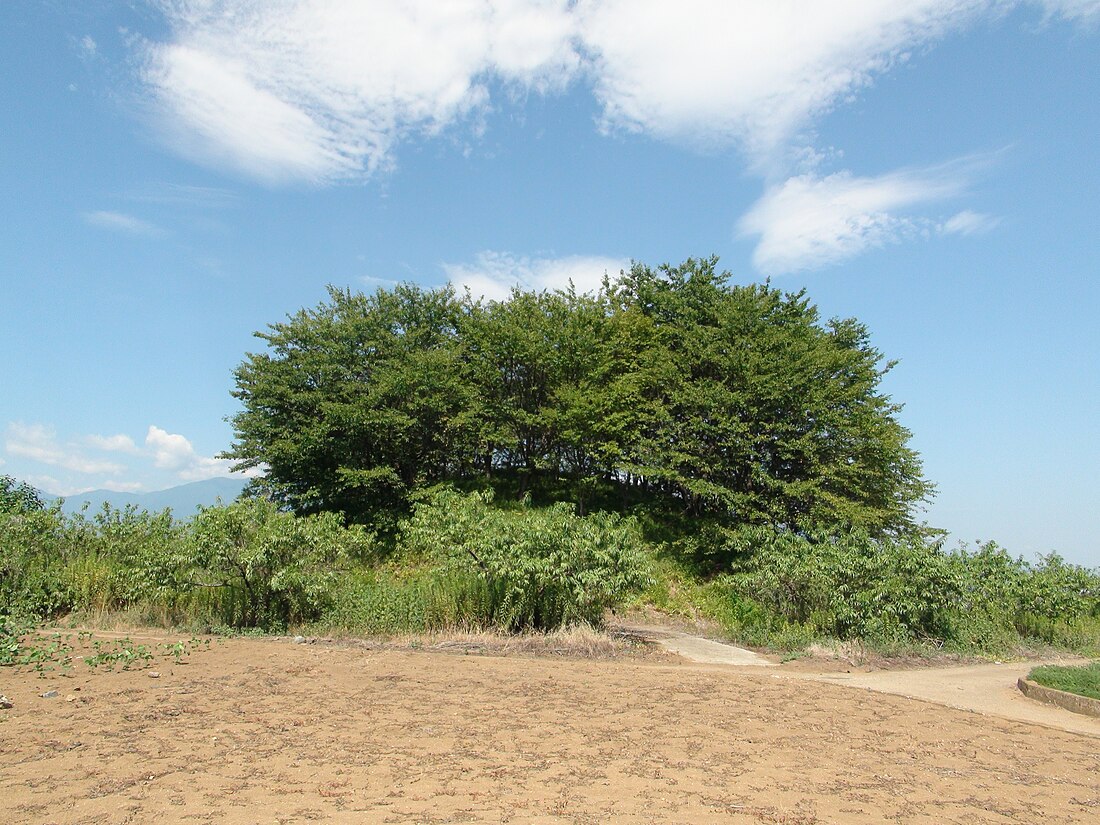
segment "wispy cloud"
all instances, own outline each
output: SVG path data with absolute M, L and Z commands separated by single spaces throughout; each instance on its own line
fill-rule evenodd
M 904 59 L 912 48 L 937 40 L 949 31 L 963 26 L 990 4 L 981 0 L 830 0 L 808 3 L 765 1 L 735 3 L 693 0 L 670 4 L 655 0 L 617 0 L 582 2 L 580 6 L 586 43 L 595 56 L 596 94 L 604 109 L 605 125 L 640 130 L 673 139 L 739 145 L 754 160 L 768 157 L 817 116 L 826 113 Z
M 1049 17 L 1058 16 L 1090 23 L 1100 22 L 1100 0 L 1040 0 L 1040 4 L 1044 7 Z
M 89 224 L 98 228 L 140 236 L 155 237 L 164 235 L 165 231 L 154 224 L 127 214 L 110 211 L 92 211 L 84 214 L 84 218 Z
M 572 283 L 578 292 L 591 292 L 599 289 L 605 274 L 613 277 L 631 265 L 628 259 L 600 256 L 571 256 L 559 258 L 533 258 L 518 256 L 503 252 L 484 251 L 477 254 L 473 263 L 463 264 L 444 263 L 443 269 L 450 282 L 460 289 L 469 289 L 472 294 L 492 300 L 502 300 L 508 297 L 514 287 L 535 291 L 565 289 Z
M 922 207 L 961 194 L 986 160 L 979 158 L 966 158 L 946 165 L 916 170 L 902 170 L 875 177 L 857 177 L 846 171 L 823 177 L 809 174 L 793 177 L 769 189 L 738 223 L 739 236 L 759 238 L 753 257 L 753 264 L 763 273 L 776 274 L 818 268 L 900 240 L 940 229 L 949 232 L 975 231 L 993 219 L 965 210 L 941 225 L 916 211 Z
M 602 108 L 604 129 L 641 130 L 667 140 L 740 145 L 756 163 L 780 151 L 816 118 L 849 100 L 913 52 L 988 15 L 1031 4 L 1049 15 L 1088 22 L 1097 18 L 1100 0 L 819 0 L 810 4 L 785 0 L 575 0 L 374 0 L 289 0 L 277 4 L 255 0 L 161 0 L 170 35 L 165 42 L 141 42 L 142 80 L 162 122 L 165 139 L 186 155 L 272 182 L 303 179 L 316 184 L 357 178 L 393 165 L 395 145 L 412 135 L 435 134 L 465 120 L 475 124 L 489 106 L 494 81 L 512 89 L 550 94 L 583 77 Z
M 409 134 L 432 134 L 486 107 L 489 96 L 486 77 L 490 74 L 520 88 L 547 89 L 570 77 L 580 63 L 572 43 L 573 20 L 565 2 L 484 2 L 480 0 L 401 2 L 395 0 L 328 2 L 309 0 L 275 4 L 253 0 L 215 3 L 180 1 L 162 6 L 173 32 L 172 42 L 145 44 L 143 78 L 164 118 L 166 136 L 181 152 L 215 164 L 227 165 L 269 182 L 295 179 L 317 182 L 354 178 L 391 164 L 394 143 Z
M 360 180 L 392 167 L 401 142 L 463 127 L 478 135 L 501 87 L 506 101 L 529 93 L 553 94 L 579 83 L 590 89 L 600 107 L 600 129 L 643 132 L 665 141 L 738 149 L 769 186 L 763 198 L 740 223 L 741 233 L 760 237 L 756 262 L 766 272 L 817 267 L 922 232 L 979 232 L 978 223 L 965 217 L 929 224 L 905 210 L 946 197 L 950 181 L 911 172 L 859 178 L 849 171 L 820 176 L 806 160 L 823 156 L 811 144 L 818 119 L 847 104 L 912 54 L 984 19 L 1023 8 L 1090 27 L 1100 19 L 1100 0 L 719 0 L 450 0 L 284 0 L 159 0 L 170 33 L 161 41 L 139 41 L 142 88 L 169 144 L 187 157 L 274 184 L 299 181 L 320 185 Z M 461 281 L 486 294 L 500 294 L 500 284 L 540 276 L 530 261 L 495 259 L 487 253 L 473 265 L 450 265 Z M 157 228 L 131 216 L 105 212 L 88 216 L 97 225 L 141 234 Z
M 52 495 L 66 497 L 78 495 L 96 489 L 94 486 L 68 484 L 52 476 L 44 474 L 33 474 L 25 476 L 22 480 L 42 491 Z
M 963 210 L 952 216 L 941 225 L 940 230 L 945 233 L 950 234 L 970 235 L 982 233 L 992 230 L 1000 223 L 1000 218 L 990 215 L 969 210 Z
M 176 206 L 187 206 L 206 209 L 221 209 L 236 205 L 239 201 L 237 194 L 227 189 L 216 187 L 210 187 L 160 182 L 155 182 L 134 190 L 125 195 L 125 199 L 132 202 Z
M 602 109 L 603 128 L 643 131 L 665 139 L 739 146 L 756 165 L 789 152 L 791 141 L 820 116 L 845 103 L 913 52 L 985 17 L 1028 4 L 1055 16 L 1087 22 L 1097 18 L 1100 0 L 819 0 L 810 4 L 782 0 L 686 0 L 674 4 L 659 0 L 380 0 L 290 0 L 276 4 L 254 0 L 164 0 L 160 3 L 171 33 L 167 41 L 141 43 L 142 80 L 170 144 L 189 156 L 271 182 L 298 180 L 320 183 L 359 178 L 392 166 L 395 147 L 408 136 L 432 135 L 466 120 L 476 128 L 489 106 L 494 81 L 519 92 L 556 93 L 579 79 L 590 85 Z
M 81 474 L 112 474 L 122 472 L 125 468 L 118 463 L 87 458 L 70 445 L 61 445 L 52 429 L 40 424 L 28 424 L 21 422 L 11 422 L 7 427 L 5 437 L 5 448 L 9 454 L 26 458 L 45 464 L 58 467 Z

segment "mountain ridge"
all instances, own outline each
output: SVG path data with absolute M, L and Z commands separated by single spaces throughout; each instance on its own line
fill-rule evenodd
M 212 506 L 220 502 L 227 504 L 236 499 L 247 483 L 247 479 L 215 478 L 180 485 L 156 491 L 132 493 L 99 489 L 68 496 L 61 496 L 45 491 L 40 491 L 44 501 L 49 504 L 63 498 L 62 511 L 68 513 L 80 512 L 86 504 L 88 512 L 93 513 L 102 508 L 104 502 L 109 502 L 113 508 L 122 509 L 130 505 L 149 512 L 160 512 L 169 508 L 175 516 L 183 518 L 191 517 L 200 506 Z

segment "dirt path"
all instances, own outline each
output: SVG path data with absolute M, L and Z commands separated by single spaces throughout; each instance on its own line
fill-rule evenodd
M 69 825 L 80 823 L 292 822 L 419 823 L 787 823 L 1093 823 L 1100 820 L 1100 749 L 1093 738 L 830 683 L 787 677 L 773 670 L 627 661 L 587 661 L 377 650 L 237 639 L 191 655 L 187 664 L 159 663 L 159 679 L 143 671 L 104 673 L 83 668 L 66 677 L 0 671 L 0 689 L 15 705 L 0 713 L 0 822 Z
M 959 667 L 861 673 L 790 674 L 799 678 L 898 695 L 992 716 L 1100 737 L 1100 720 L 1027 698 L 1017 689 L 1017 680 L 1025 676 L 1036 665 L 1050 662 L 1011 663 L 974 665 Z
M 1085 716 L 1027 698 L 1017 689 L 1017 681 L 1040 664 L 1080 664 L 1083 660 L 1051 660 L 898 670 L 813 672 L 812 665 L 772 673 L 776 677 L 816 681 L 864 689 L 927 701 L 953 708 L 1100 737 L 1100 719 Z M 778 663 L 747 649 L 699 637 L 665 627 L 649 625 L 630 625 L 620 628 L 697 664 L 742 667 L 777 667 Z

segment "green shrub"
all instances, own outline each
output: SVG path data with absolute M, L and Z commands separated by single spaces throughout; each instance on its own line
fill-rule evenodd
M 738 575 L 741 593 L 763 605 L 765 609 L 791 624 L 810 627 L 817 633 L 840 639 L 860 638 L 881 646 L 893 647 L 916 639 L 940 640 L 944 637 L 946 612 L 957 601 L 960 582 L 948 558 L 936 546 L 918 538 L 879 540 L 862 533 L 804 535 L 762 527 L 748 527 L 731 534 L 731 540 L 743 546 L 739 553 L 747 559 Z
M 641 540 L 632 521 L 606 513 L 577 517 L 572 506 L 564 503 L 541 509 L 502 510 L 490 506 L 491 493 L 460 494 L 448 488 L 435 491 L 415 507 L 412 517 L 403 523 L 399 546 L 403 554 L 443 561 L 449 570 L 461 572 L 484 582 L 486 598 L 481 623 L 512 631 L 530 628 L 544 630 L 580 622 L 601 625 L 605 609 L 620 600 L 627 591 L 646 583 Z
M 236 627 L 284 628 L 289 624 L 317 620 L 328 605 L 336 577 L 353 561 L 363 558 L 372 546 L 372 536 L 358 526 L 345 528 L 339 516 L 330 512 L 301 518 L 279 510 L 273 503 L 263 499 L 246 499 L 227 506 L 201 509 L 191 524 L 193 577 L 187 587 L 219 588 L 226 623 Z
M 34 617 L 52 617 L 71 609 L 72 599 L 63 575 L 66 560 L 72 555 L 71 538 L 58 505 L 48 509 L 19 510 L 15 509 L 0 512 L 0 615 Z

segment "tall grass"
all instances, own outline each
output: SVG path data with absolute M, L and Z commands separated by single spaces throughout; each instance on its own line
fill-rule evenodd
M 366 634 L 544 630 L 579 624 L 599 626 L 606 608 L 620 602 L 717 624 L 726 635 L 750 645 L 796 650 L 827 640 L 849 641 L 887 652 L 918 649 L 997 654 L 1044 646 L 1100 655 L 1100 575 L 1049 556 L 1034 562 L 1012 557 L 993 543 L 946 553 L 934 540 L 877 540 L 860 533 L 793 534 L 757 527 L 730 530 L 711 523 L 689 540 L 682 529 L 661 544 L 643 542 L 636 522 L 599 513 L 579 518 L 569 506 L 496 505 L 489 496 L 443 490 L 425 498 L 387 546 L 359 527 L 347 528 L 334 514 L 297 518 L 257 499 L 205 510 L 190 522 L 128 509 L 65 515 L 58 507 L 0 510 L 0 618 L 127 617 L 132 621 L 202 630 L 222 627 L 278 630 L 307 624 Z M 717 574 L 711 562 L 725 559 Z

